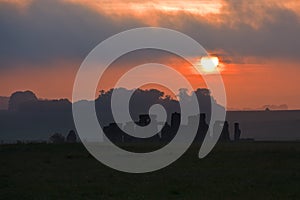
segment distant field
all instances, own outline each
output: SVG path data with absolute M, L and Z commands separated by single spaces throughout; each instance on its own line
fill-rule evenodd
M 48 144 L 6 145 L 0 146 L 0 199 L 120 199 L 124 200 L 129 199 L 218 199 L 300 199 L 300 143 L 294 142 L 269 143 L 259 142 L 233 143 L 220 144 L 204 160 L 197 159 L 196 153 L 199 149 L 193 148 L 180 159 L 168 167 L 156 172 L 144 174 L 128 174 L 115 171 L 101 164 L 90 155 L 81 144 L 74 144 L 52 145 Z

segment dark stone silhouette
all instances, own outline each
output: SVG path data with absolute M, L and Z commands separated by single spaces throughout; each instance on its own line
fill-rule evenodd
M 20 107 L 23 104 L 29 102 L 37 102 L 38 100 L 36 96 L 33 92 L 29 91 L 21 92 L 19 91 L 12 94 L 9 100 L 8 110 L 13 111 L 18 111 Z
M 135 135 L 138 136 L 144 133 L 144 132 L 151 133 L 151 134 L 156 133 L 156 134 L 151 137 L 150 137 L 145 140 L 154 141 L 159 141 L 160 138 L 158 132 L 158 123 L 156 119 L 156 117 L 157 116 L 153 115 L 144 114 L 139 116 L 139 120 L 140 121 L 136 122 L 137 127 L 136 125 L 135 130 Z M 141 127 L 144 127 L 142 130 Z M 143 140 L 142 138 L 141 140 Z M 145 127 L 146 126 L 148 127 Z
M 148 123 L 149 125 L 151 120 L 149 115 L 145 114 L 139 116 L 139 121 L 137 123 L 138 125 L 143 127 L 148 125 Z
M 66 142 L 69 143 L 76 143 L 77 139 L 77 138 L 76 134 L 74 130 L 70 130 L 66 138 Z
M 241 132 L 241 131 L 239 127 L 239 123 L 235 123 L 234 126 L 234 139 L 235 141 L 239 141 L 240 140 Z
M 143 114 L 139 116 L 139 121 L 135 122 L 127 122 L 123 127 L 122 124 L 112 123 L 108 126 L 105 126 L 103 130 L 107 137 L 110 141 L 117 144 L 120 143 L 134 143 L 141 142 L 145 143 L 150 142 L 159 142 L 162 136 L 161 137 L 161 133 L 158 132 L 158 123 L 156 120 L 156 116 L 150 116 L 146 114 Z M 149 131 L 151 133 L 157 133 L 151 137 L 145 138 L 141 138 L 141 134 L 145 133 L 145 131 Z M 130 135 L 126 133 L 131 133 Z M 121 126 L 123 130 L 120 128 Z
M 52 143 L 56 144 L 60 144 L 65 142 L 65 138 L 62 134 L 58 133 L 53 134 L 52 137 L 51 135 L 49 139 Z
M 199 126 L 196 139 L 198 142 L 202 142 L 204 139 L 207 133 L 209 126 L 206 121 L 206 115 L 205 113 L 201 113 L 200 115 L 200 119 Z
M 219 140 L 222 141 L 230 141 L 230 140 L 229 125 L 227 121 L 225 121 L 223 127 L 220 138 Z
M 171 119 L 171 129 L 177 131 L 178 127 L 179 128 L 181 120 L 181 114 L 176 112 L 172 114 Z
M 208 129 L 208 125 L 206 121 L 206 114 L 204 113 L 199 114 L 201 115 L 189 116 L 188 118 L 188 122 L 187 129 L 189 133 L 190 131 L 190 127 L 191 127 L 196 124 L 198 124 L 197 134 L 194 140 L 194 144 L 201 144 L 204 138 L 207 133 Z
M 161 131 L 160 136 L 160 141 L 161 139 L 162 143 L 166 143 L 169 142 L 169 141 L 171 137 L 171 130 L 172 132 L 171 126 L 167 123 L 165 123 Z
M 110 123 L 109 126 L 104 127 L 103 130 L 109 140 L 116 143 L 121 143 L 125 142 L 125 136 L 122 130 L 119 128 L 120 124 L 119 123 L 119 127 L 117 123 Z

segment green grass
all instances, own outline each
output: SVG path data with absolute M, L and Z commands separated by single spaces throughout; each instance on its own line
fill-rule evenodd
M 0 199 L 120 199 L 124 200 L 131 199 L 220 199 L 300 199 L 300 143 L 294 142 L 270 143 L 258 142 L 250 143 L 234 143 L 220 144 L 203 160 L 198 159 L 196 153 L 199 149 L 193 148 L 177 161 L 168 167 L 156 172 L 143 174 L 129 174 L 116 171 L 106 167 L 90 156 L 81 144 L 49 145 L 51 144 L 5 145 L 0 146 Z

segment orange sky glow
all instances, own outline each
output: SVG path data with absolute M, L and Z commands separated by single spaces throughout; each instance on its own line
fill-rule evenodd
M 271 104 L 279 105 L 288 103 L 290 109 L 297 109 L 300 101 L 300 93 L 298 87 L 298 74 L 300 74 L 300 69 L 293 67 L 294 63 L 290 63 L 275 61 L 262 64 L 227 64 L 223 66 L 222 75 L 226 90 L 228 108 L 233 110 L 246 109 L 258 109 L 264 105 Z M 8 96 L 15 91 L 20 90 L 31 90 L 36 92 L 39 97 L 51 99 L 56 98 L 67 98 L 71 100 L 73 84 L 76 74 L 79 62 L 69 63 L 58 63 L 50 69 L 42 69 L 31 71 L 21 70 L 11 71 L 5 76 L 1 76 L 1 81 L 0 90 L 2 94 Z M 187 62 L 174 59 L 164 63 L 174 68 L 179 71 L 193 84 L 194 88 L 202 87 L 206 86 L 202 78 Z M 127 68 L 126 67 L 122 70 L 112 67 L 101 80 L 98 87 L 98 92 L 102 89 L 106 90 L 110 89 Z M 270 68 L 277 64 L 276 70 Z M 148 76 L 153 76 L 153 74 L 148 74 Z M 10 87 L 6 87 L 8 83 Z M 132 65 L 135 66 L 137 62 Z M 156 76 L 160 74 L 158 72 Z
M 226 57 L 226 53 L 213 49 L 210 54 L 219 58 L 219 69 L 223 78 L 226 90 L 229 109 L 258 109 L 264 105 L 271 104 L 279 105 L 287 103 L 290 109 L 300 109 L 300 93 L 298 81 L 300 72 L 300 64 L 299 60 L 279 58 L 266 58 L 262 56 L 240 56 L 242 60 L 238 60 L 233 56 Z M 235 29 L 238 28 L 237 23 L 241 20 L 255 29 L 263 29 L 264 24 L 262 19 L 272 22 L 274 16 L 264 11 L 269 5 L 283 7 L 294 12 L 300 19 L 300 1 L 296 0 L 289 0 L 285 1 L 275 0 L 264 0 L 264 4 L 258 6 L 258 1 L 249 2 L 250 6 L 257 8 L 254 13 L 248 13 L 244 4 L 237 3 L 237 7 L 241 10 L 245 9 L 245 15 L 237 16 L 235 12 L 228 5 L 227 1 L 221 0 L 210 1 L 208 0 L 201 0 L 197 1 L 191 0 L 182 1 L 172 0 L 161 1 L 157 0 L 142 1 L 136 0 L 131 1 L 127 0 L 114 0 L 110 1 L 104 0 L 62 0 L 62 1 L 86 7 L 113 19 L 117 23 L 121 23 L 124 17 L 129 17 L 142 21 L 148 25 L 155 26 L 161 25 L 161 17 L 168 17 L 169 20 L 179 20 L 175 17 L 183 13 L 213 26 L 221 26 L 225 24 Z M 80 60 L 57 60 L 51 63 L 45 63 L 44 66 L 39 68 L 40 64 L 20 63 L 14 64 L 19 66 L 15 68 L 3 70 L 0 74 L 0 96 L 8 96 L 15 91 L 20 90 L 33 90 L 39 97 L 51 99 L 58 98 L 67 98 L 71 99 L 73 84 L 76 74 L 81 62 Z M 163 60 L 162 63 L 171 66 L 175 68 L 183 74 L 192 82 L 195 87 L 205 87 L 203 80 L 188 63 L 176 58 Z M 99 85 L 99 89 L 108 89 L 112 87 L 114 82 L 127 69 L 126 66 L 139 64 L 137 62 L 123 63 L 117 62 L 114 67 L 107 72 L 107 77 L 100 81 Z M 0 1 L 17 5 L 25 12 L 31 4 L 32 0 L 0 0 Z M 180 31 L 181 25 L 178 21 L 178 28 Z M 28 66 L 32 70 L 26 70 Z

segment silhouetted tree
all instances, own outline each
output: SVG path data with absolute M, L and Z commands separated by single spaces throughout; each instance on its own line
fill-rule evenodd
M 41 100 L 35 101 L 25 102 L 19 106 L 18 110 L 21 111 L 40 112 L 60 112 L 71 111 L 72 107 L 72 106 L 71 102 L 67 99 L 61 99 L 57 100 Z
M 8 110 L 8 107 L 9 97 L 6 97 L 0 96 L 0 110 Z
M 164 92 L 154 89 L 147 90 L 137 89 L 133 93 L 129 103 L 129 108 L 130 114 L 134 122 L 139 120 L 139 115 L 144 113 L 148 113 L 151 106 L 155 104 L 160 104 L 165 108 L 167 112 L 167 117 L 170 121 L 172 111 L 173 112 L 180 112 L 179 102 L 173 99 L 169 96 L 165 96 Z M 128 93 L 132 93 L 132 90 L 128 90 L 124 88 L 118 88 L 105 91 L 100 91 L 100 94 L 95 103 L 96 105 L 96 109 L 99 120 L 102 126 L 106 126 L 111 123 L 114 122 L 111 109 L 111 98 L 113 92 L 124 93 L 124 94 Z
M 17 111 L 21 105 L 27 102 L 37 102 L 38 100 L 36 96 L 33 92 L 29 91 L 22 92 L 18 91 L 18 92 L 13 93 L 10 98 L 9 101 L 8 109 L 11 111 Z

